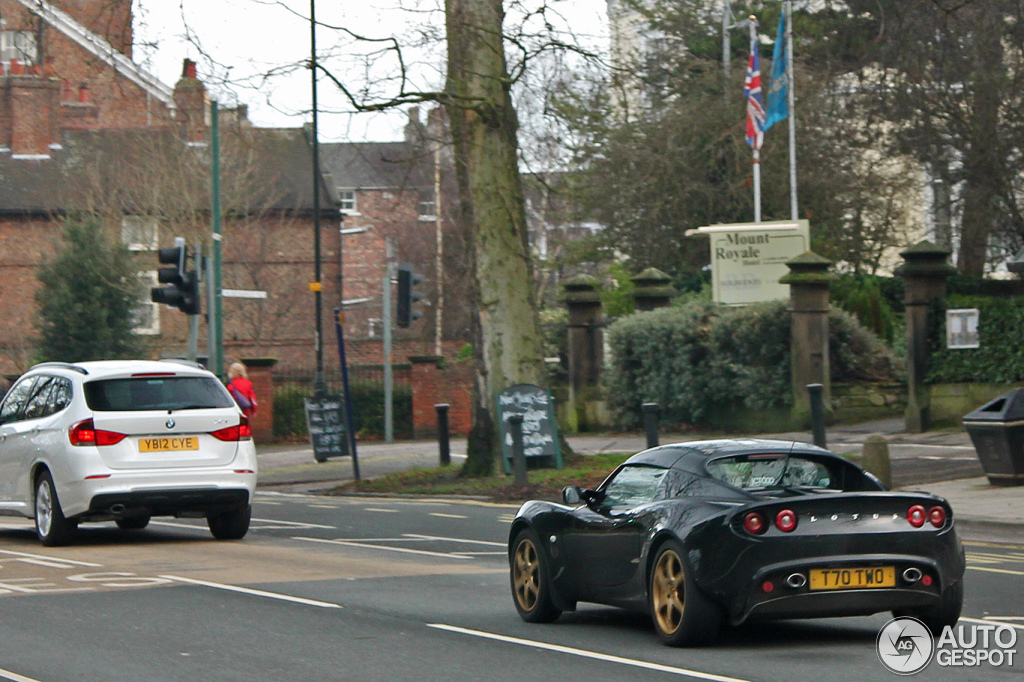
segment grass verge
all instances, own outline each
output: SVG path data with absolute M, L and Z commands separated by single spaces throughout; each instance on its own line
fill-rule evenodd
M 462 478 L 458 476 L 460 468 L 455 466 L 411 470 L 366 481 L 352 482 L 331 490 L 328 494 L 372 493 L 433 496 L 466 496 L 483 497 L 496 502 L 516 502 L 534 499 L 560 501 L 562 487 L 576 485 L 585 488 L 596 488 L 613 469 L 630 456 L 629 454 L 603 454 L 576 458 L 562 469 L 532 469 L 528 471 L 529 486 L 514 486 L 512 476 L 501 473 L 486 477 Z

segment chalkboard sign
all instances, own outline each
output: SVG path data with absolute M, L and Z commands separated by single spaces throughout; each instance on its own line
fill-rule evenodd
M 527 458 L 544 457 L 552 458 L 556 467 L 562 469 L 562 462 L 552 398 L 547 390 L 538 386 L 527 384 L 518 384 L 503 390 L 496 398 L 496 405 L 500 423 L 503 460 L 507 471 L 511 470 L 512 446 L 512 436 L 508 419 L 512 414 L 523 414 L 522 430 L 524 454 Z
M 348 455 L 348 441 L 345 431 L 342 399 L 338 396 L 323 396 L 304 399 L 305 413 L 308 433 L 316 461 L 322 462 L 331 457 L 342 457 Z

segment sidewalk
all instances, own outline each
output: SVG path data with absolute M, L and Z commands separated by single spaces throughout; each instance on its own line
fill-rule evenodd
M 909 458 L 934 463 L 934 471 L 915 471 L 919 481 L 905 484 L 899 489 L 927 491 L 942 496 L 950 502 L 962 537 L 980 541 L 1024 543 L 1024 487 L 993 487 L 980 472 L 975 451 L 966 432 L 957 428 L 914 434 L 903 432 L 903 419 L 891 419 L 852 425 L 843 425 L 826 429 L 828 447 L 841 454 L 858 454 L 865 438 L 873 433 L 886 437 L 892 459 Z M 315 462 L 308 444 L 259 446 L 260 485 L 299 492 L 316 492 L 353 479 L 353 464 L 351 458 L 335 459 L 322 463 Z M 371 478 L 398 471 L 438 466 L 438 447 L 435 440 L 359 444 L 358 451 L 361 478 Z M 646 439 L 643 433 L 604 433 L 568 436 L 566 440 L 577 453 L 585 455 L 638 452 L 646 448 Z M 758 438 L 812 442 L 811 434 L 803 431 L 770 434 L 758 434 Z M 665 433 L 658 436 L 661 444 L 707 439 L 707 434 Z M 465 439 L 452 439 L 451 444 L 452 462 L 458 465 L 465 457 Z M 935 481 L 935 476 L 943 477 L 944 471 L 952 480 Z M 950 460 L 957 460 L 958 468 L 948 468 Z

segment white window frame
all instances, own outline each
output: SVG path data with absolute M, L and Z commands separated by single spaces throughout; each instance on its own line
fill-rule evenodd
M 437 204 L 433 189 L 423 189 L 418 192 L 418 221 L 423 222 L 436 222 L 437 218 L 436 208 Z M 429 200 L 424 198 L 429 196 Z
M 159 223 L 157 219 L 149 216 L 123 216 L 121 223 L 120 238 L 123 245 L 131 251 L 153 251 L 159 249 Z
M 345 215 L 359 215 L 358 210 L 358 199 L 356 190 L 353 188 L 339 188 L 337 189 L 341 213 Z
M 150 301 L 150 288 L 159 286 L 157 270 L 139 272 L 138 276 L 144 285 L 143 297 L 139 300 L 139 305 L 133 313 L 133 333 L 140 335 L 154 336 L 160 334 L 160 318 L 161 314 L 159 304 Z
M 17 59 L 22 66 L 33 66 L 37 60 L 38 51 L 35 31 L 25 31 L 3 30 L 0 34 L 0 59 L 3 63 L 4 70 L 8 70 L 11 59 Z

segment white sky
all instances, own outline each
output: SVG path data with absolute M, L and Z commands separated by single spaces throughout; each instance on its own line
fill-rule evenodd
M 258 126 L 298 127 L 310 120 L 312 88 L 309 70 L 301 65 L 310 55 L 310 0 L 135 0 L 135 60 L 171 87 L 180 77 L 184 57 L 197 61 L 200 78 L 206 81 L 211 97 L 225 107 L 240 103 L 249 105 L 249 119 Z M 323 26 L 343 27 L 368 38 L 400 37 L 407 48 L 404 54 L 416 88 L 435 90 L 443 80 L 443 53 L 437 47 L 443 25 L 443 0 L 319 0 L 316 5 L 318 55 L 324 65 L 352 90 L 359 90 L 366 82 L 378 82 L 397 73 L 393 57 L 367 64 L 365 44 L 355 43 L 341 31 Z M 319 132 L 323 141 L 384 141 L 401 139 L 405 113 L 354 115 L 335 85 L 321 76 L 318 82 Z M 555 13 L 547 18 L 557 29 L 570 31 L 586 48 L 607 52 L 606 4 L 604 0 L 547 0 Z M 519 0 L 536 6 L 543 0 Z M 261 75 L 273 71 L 269 80 Z M 407 47 L 415 40 L 420 47 Z

